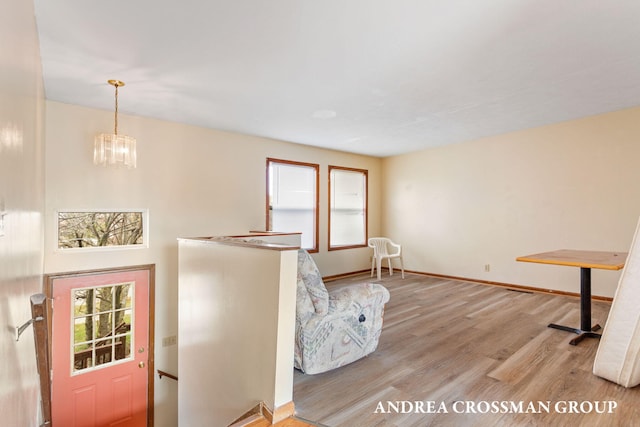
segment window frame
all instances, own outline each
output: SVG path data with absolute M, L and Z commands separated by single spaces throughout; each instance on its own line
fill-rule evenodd
M 104 208 L 106 209 L 58 209 L 55 213 L 55 251 L 63 253 L 74 253 L 81 252 L 122 250 L 145 249 L 149 249 L 149 209 L 130 209 L 126 208 L 120 209 Z M 133 213 L 140 214 L 142 222 L 142 242 L 134 244 L 95 246 L 71 247 L 60 247 L 61 234 L 63 231 L 60 227 L 61 214 L 74 214 L 72 213 L 85 214 L 104 214 Z
M 367 247 L 368 233 L 368 193 L 369 189 L 368 170 L 356 168 L 330 165 L 328 167 L 328 250 L 331 251 Z M 331 229 L 332 207 L 333 184 L 331 178 L 333 170 L 338 170 L 361 173 L 363 175 L 364 183 L 364 201 L 363 205 L 364 225 L 364 240 L 362 244 L 353 244 L 336 246 L 332 246 L 331 241 Z
M 305 249 L 310 253 L 315 253 L 319 252 L 319 215 L 320 207 L 319 198 L 320 164 L 281 159 L 268 157 L 266 160 L 266 171 L 265 212 L 266 230 L 270 231 L 271 216 L 270 201 L 270 175 L 269 170 L 272 163 L 275 163 L 285 165 L 311 168 L 315 171 L 314 206 L 313 247 L 309 248 L 304 248 L 301 241 L 301 247 Z M 276 230 L 280 232 L 285 230 Z
M 123 363 L 130 362 L 135 359 L 135 316 L 136 312 L 135 303 L 135 281 L 124 281 L 124 282 L 104 284 L 79 288 L 74 288 L 70 295 L 71 300 L 70 327 L 70 370 L 69 375 L 72 377 L 84 374 Z M 128 307 L 125 302 L 124 307 L 112 307 L 106 311 L 102 311 L 94 305 L 92 313 L 75 314 L 77 291 L 95 291 L 105 288 L 111 288 L 112 296 L 117 286 L 128 286 L 128 293 L 131 299 Z M 115 334 L 116 326 L 113 316 L 109 318 L 110 326 L 110 334 L 106 334 L 108 338 L 96 336 L 95 328 L 91 337 L 79 342 L 75 340 L 75 328 L 78 320 L 89 318 L 94 322 L 96 317 L 104 315 L 114 316 L 117 311 L 122 311 L 124 317 L 129 310 L 130 323 L 128 332 Z M 75 368 L 76 346 L 87 345 L 91 351 L 91 366 Z M 102 346 L 98 343 L 111 341 L 111 361 L 97 363 L 97 348 Z M 116 360 L 116 339 L 129 336 L 129 351 L 125 348 L 125 357 Z M 96 298 L 94 293 L 91 298 Z

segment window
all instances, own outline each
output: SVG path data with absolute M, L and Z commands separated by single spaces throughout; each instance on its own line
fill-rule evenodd
M 350 248 L 366 246 L 368 221 L 367 214 L 368 171 L 364 170 L 334 166 L 329 166 L 329 250 Z
M 68 210 L 57 212 L 57 233 L 58 237 L 57 248 L 65 251 L 81 249 L 83 250 L 103 248 L 117 248 L 148 247 L 147 240 L 147 214 L 147 210 L 104 210 L 98 211 Z
M 132 335 L 131 324 L 133 317 L 133 310 L 132 299 L 134 283 L 124 283 L 115 285 L 101 286 L 74 290 L 72 297 L 73 320 L 72 327 L 72 372 L 76 372 L 118 362 L 118 361 L 131 358 Z
M 318 199 L 319 165 L 313 164 L 267 158 L 267 230 L 279 232 L 302 232 L 302 248 L 316 253 L 318 249 L 317 237 L 318 231 Z

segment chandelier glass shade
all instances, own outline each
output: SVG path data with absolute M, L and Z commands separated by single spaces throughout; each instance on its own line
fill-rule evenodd
M 103 166 L 123 166 L 129 168 L 135 168 L 137 163 L 136 154 L 136 139 L 130 136 L 114 134 L 107 134 L 103 133 L 96 136 L 94 146 L 94 163 Z
M 96 136 L 94 143 L 94 164 L 105 166 L 117 166 L 129 168 L 135 168 L 137 164 L 136 139 L 130 136 L 118 134 L 118 88 L 125 83 L 117 80 L 110 80 L 107 82 L 115 87 L 115 117 L 114 134 L 103 133 Z

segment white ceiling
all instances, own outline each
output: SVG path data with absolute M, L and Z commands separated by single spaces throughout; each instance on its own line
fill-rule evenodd
M 35 0 L 47 99 L 108 110 L 114 107 L 114 89 L 105 82 L 115 78 L 127 83 L 119 92 L 119 112 L 377 156 L 388 156 L 640 105 L 640 0 L 226 0 L 112 0 L 105 2 L 82 0 Z M 119 131 L 127 134 L 125 121 Z

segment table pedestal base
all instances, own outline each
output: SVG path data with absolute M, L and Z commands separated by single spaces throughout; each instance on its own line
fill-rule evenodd
M 594 338 L 599 339 L 602 335 L 594 332 L 602 328 L 597 324 L 593 326 L 590 330 L 584 330 L 551 323 L 548 327 L 565 331 L 577 334 L 578 336 L 573 339 L 569 342 L 572 345 L 576 345 L 585 338 Z

